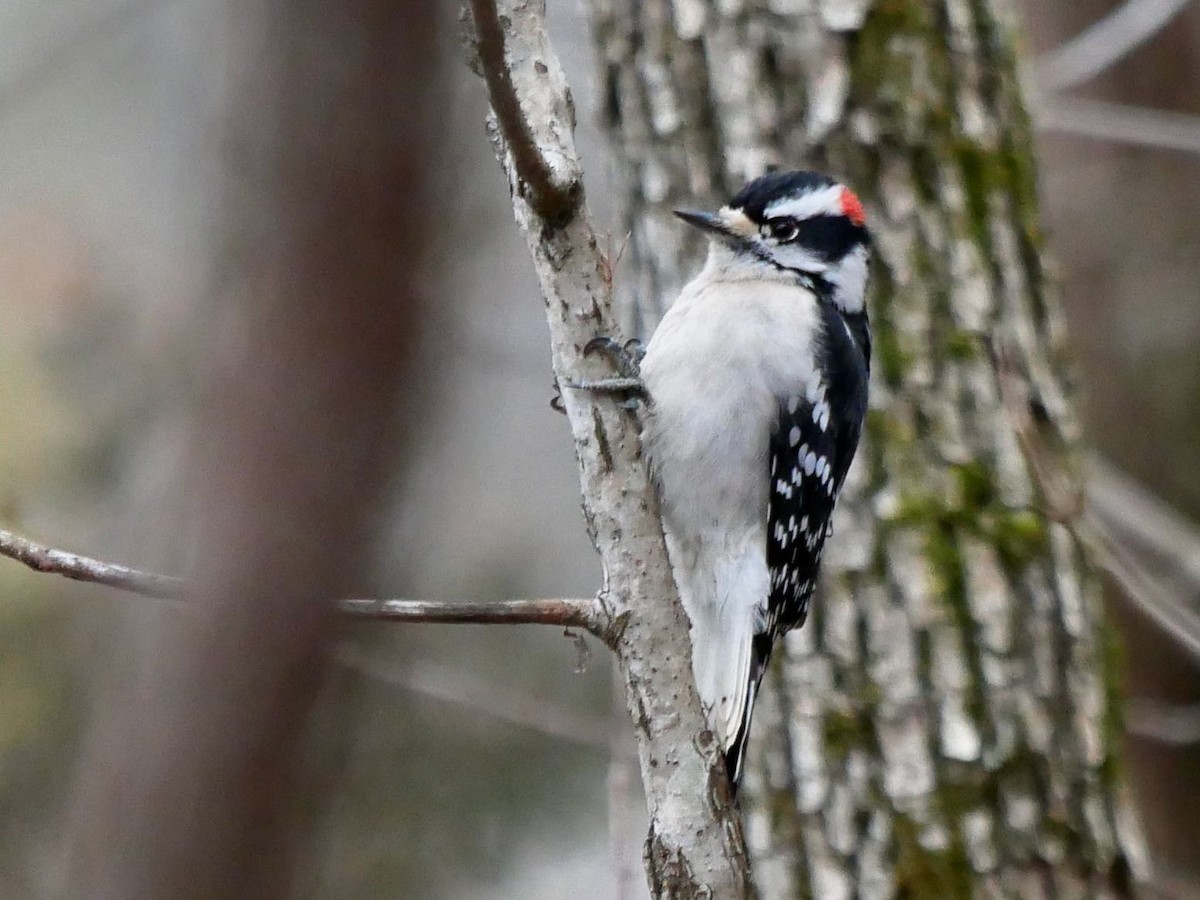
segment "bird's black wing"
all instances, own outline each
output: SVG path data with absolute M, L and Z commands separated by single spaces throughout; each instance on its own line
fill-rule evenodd
M 822 303 L 822 339 L 816 362 L 814 383 L 802 386 L 802 392 L 783 400 L 769 447 L 769 492 L 767 542 L 767 559 L 771 580 L 771 591 L 767 606 L 767 632 L 773 637 L 804 624 L 815 585 L 825 540 L 831 532 L 831 521 L 836 500 L 857 449 L 866 412 L 869 363 L 869 335 L 864 317 L 847 319 L 828 303 Z
M 822 302 L 823 338 L 816 364 L 817 377 L 812 384 L 797 386 L 797 393 L 781 402 L 769 445 L 769 473 L 767 547 L 770 587 L 764 629 L 754 636 L 745 718 L 726 755 L 727 770 L 735 781 L 739 777 L 752 708 L 776 638 L 804 623 L 815 586 L 824 544 L 831 531 L 831 521 L 836 501 L 858 446 L 866 411 L 869 343 L 865 316 L 847 320 L 829 304 Z

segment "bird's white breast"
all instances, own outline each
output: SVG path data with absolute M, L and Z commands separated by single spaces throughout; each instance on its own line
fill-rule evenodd
M 768 443 L 781 404 L 794 395 L 802 396 L 814 375 L 814 344 L 820 321 L 816 297 L 802 286 L 774 281 L 723 280 L 710 266 L 688 285 L 664 317 L 648 345 L 641 372 L 652 402 L 643 439 L 661 488 L 667 528 L 679 535 L 722 534 L 727 538 L 747 529 L 765 529 L 767 513 Z

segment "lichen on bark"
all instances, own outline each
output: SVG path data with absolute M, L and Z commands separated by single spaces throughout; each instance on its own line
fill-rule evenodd
M 1044 264 L 1030 126 L 1020 95 L 1012 15 L 1002 0 L 727 0 L 592 0 L 606 121 L 622 159 L 619 176 L 631 246 L 618 285 L 638 301 L 628 326 L 645 334 L 700 259 L 703 244 L 670 223 L 671 207 L 721 204 L 743 181 L 772 165 L 825 169 L 851 183 L 866 203 L 875 243 L 870 309 L 876 337 L 868 433 L 839 508 L 821 593 L 808 626 L 788 637 L 757 713 L 745 805 L 760 890 L 768 897 L 1121 896 L 1129 886 L 1118 796 L 1114 664 L 1085 555 L 1066 527 L 1052 519 L 1002 396 L 996 351 L 1002 349 L 1049 456 L 1070 472 L 1079 440 L 1057 293 Z

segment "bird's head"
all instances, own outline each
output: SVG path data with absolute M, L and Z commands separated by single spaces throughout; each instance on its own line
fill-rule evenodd
M 863 208 L 853 191 L 823 175 L 806 171 L 783 171 L 767 174 L 748 183 L 730 202 L 715 213 L 679 210 L 675 213 L 686 222 L 708 233 L 712 241 L 709 265 L 721 269 L 721 277 L 750 280 L 794 278 L 818 288 L 845 313 L 861 313 L 865 308 L 869 238 Z

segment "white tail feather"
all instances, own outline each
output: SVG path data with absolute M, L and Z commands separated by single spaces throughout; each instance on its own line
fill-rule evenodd
M 762 612 L 769 590 L 769 577 L 764 554 L 765 535 L 752 532 L 736 543 L 699 541 L 683 547 L 668 534 L 668 544 L 682 600 L 690 618 L 694 673 L 700 697 L 723 752 L 728 752 L 741 735 L 752 693 L 750 686 L 754 664 L 753 637 L 761 624 Z
M 692 622 L 693 664 L 699 694 L 723 751 L 728 751 L 739 734 L 746 711 L 752 659 L 753 617 L 742 611 L 727 611 L 731 613 L 713 618 L 698 615 Z

